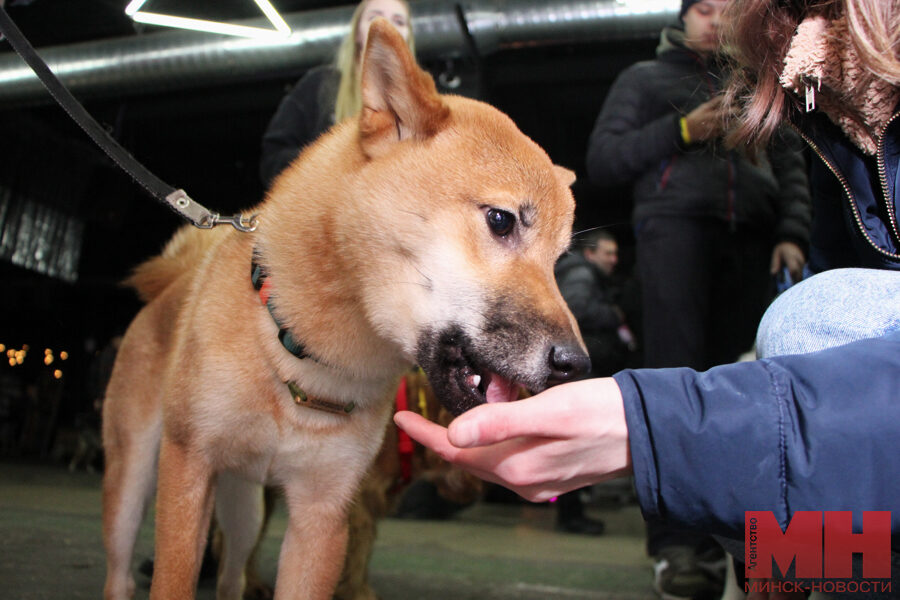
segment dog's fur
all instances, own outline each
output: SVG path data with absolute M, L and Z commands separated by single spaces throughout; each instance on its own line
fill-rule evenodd
M 437 94 L 432 79 L 418 68 L 400 36 L 386 21 L 373 22 L 363 61 L 363 112 L 315 142 L 278 178 L 258 211 L 260 220 L 257 232 L 182 230 L 160 256 L 139 267 L 132 282 L 149 302 L 131 324 L 120 349 L 105 401 L 103 431 L 107 468 L 104 480 L 104 541 L 107 552 L 106 599 L 128 598 L 134 590 L 130 567 L 135 536 L 158 472 L 154 572 L 151 599 L 192 598 L 213 505 L 226 542 L 217 586 L 218 598 L 240 598 L 244 569 L 261 521 L 261 482 L 283 487 L 290 518 L 277 571 L 276 598 L 329 599 L 338 580 L 344 560 L 348 506 L 379 447 L 392 410 L 391 396 L 399 377 L 413 362 L 423 365 L 441 402 L 457 413 L 479 403 L 514 398 L 518 384 L 535 391 L 584 371 L 588 365 L 576 326 L 553 280 L 553 262 L 568 246 L 573 216 L 572 173 L 557 166 L 503 114 L 480 102 Z M 250 283 L 251 261 L 255 251 L 273 283 L 273 313 L 313 357 L 300 359 L 287 352 L 278 340 L 278 327 Z M 298 384 L 312 397 L 357 406 L 348 416 L 297 405 L 286 383 Z

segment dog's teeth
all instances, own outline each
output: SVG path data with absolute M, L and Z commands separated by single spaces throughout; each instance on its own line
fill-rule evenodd
M 481 381 L 481 375 L 474 374 L 467 377 L 467 384 L 473 388 L 477 388 Z

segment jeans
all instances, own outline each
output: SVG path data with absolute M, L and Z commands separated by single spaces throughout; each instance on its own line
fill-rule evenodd
M 802 354 L 845 344 L 862 339 L 879 337 L 900 328 L 900 272 L 874 269 L 846 268 L 822 272 L 791 287 L 777 298 L 764 314 L 757 333 L 757 353 L 760 358 L 791 354 Z

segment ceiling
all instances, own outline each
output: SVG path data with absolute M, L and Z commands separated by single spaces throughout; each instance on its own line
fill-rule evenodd
M 150 30 L 156 28 L 134 23 L 123 12 L 128 0 L 6 0 L 6 10 L 35 47 L 66 44 L 132 35 L 143 30 Z M 143 10 L 196 18 L 226 21 L 258 17 L 260 13 L 251 0 L 148 0 Z M 346 3 L 324 0 L 276 0 L 272 3 L 283 13 L 310 10 L 341 5 Z

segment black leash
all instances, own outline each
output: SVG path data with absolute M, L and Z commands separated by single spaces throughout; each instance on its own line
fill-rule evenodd
M 65 111 L 114 162 L 151 195 L 199 228 L 211 228 L 219 224 L 228 223 L 241 231 L 248 232 L 256 230 L 258 219 L 256 215 L 245 221 L 243 215 L 222 216 L 207 209 L 189 197 L 184 190 L 175 188 L 161 180 L 138 161 L 107 132 L 86 110 L 52 72 L 0 5 L 0 33 L 4 34 L 13 48 L 39 78 L 50 94 Z

